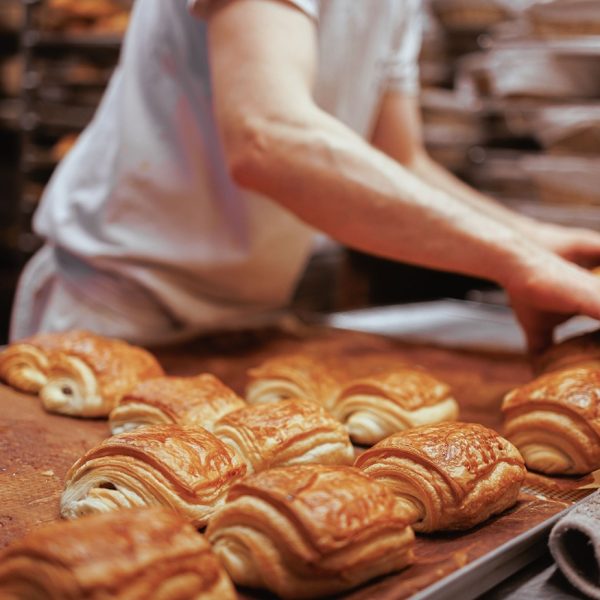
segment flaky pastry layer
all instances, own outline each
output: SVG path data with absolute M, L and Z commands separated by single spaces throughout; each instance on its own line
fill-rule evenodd
M 125 394 L 110 414 L 109 423 L 113 434 L 131 431 L 141 426 L 163 423 L 175 423 L 183 425 L 198 426 L 211 431 L 216 421 L 228 413 L 245 407 L 246 403 L 228 387 L 212 374 L 201 374 L 194 377 L 162 377 L 141 382 Z
M 74 522 L 57 522 L 34 531 L 5 550 L 0 561 L 0 597 L 5 599 L 52 600 L 72 600 L 113 598 L 126 600 L 165 600 L 176 598 L 183 600 L 234 600 L 237 596 L 230 580 L 204 538 L 180 517 L 170 511 L 156 508 L 148 508 L 87 517 Z
M 206 536 L 235 583 L 253 587 L 265 587 L 283 598 L 307 598 L 344 591 L 377 576 L 401 569 L 413 561 L 412 547 L 414 535 L 407 523 L 407 515 L 389 490 L 366 477 L 354 468 L 305 465 L 273 469 L 249 476 L 232 488 L 227 503 L 210 521 Z
M 423 532 L 468 529 L 515 504 L 525 475 L 523 460 L 516 448 L 494 431 L 477 424 L 447 422 L 417 428 L 394 434 L 363 453 L 356 460 L 354 465 L 376 480 L 389 486 L 411 515 L 414 530 Z
M 512 391 L 505 397 L 502 407 L 505 418 L 505 434 L 520 450 L 529 468 L 543 473 L 570 475 L 584 474 L 600 468 L 600 368 L 593 365 L 588 365 L 551 371 Z
M 217 422 L 214 429 L 215 435 L 233 448 L 249 467 L 250 472 L 259 471 L 276 466 L 296 464 L 352 464 L 355 455 L 346 429 L 321 407 L 309 401 L 296 399 L 283 401 L 276 403 L 254 405 L 228 414 Z
M 217 507 L 223 503 L 230 486 L 246 473 L 246 468 L 230 448 L 209 432 L 201 429 L 174 425 L 157 425 L 114 436 L 93 448 L 74 464 L 67 475 L 65 487 L 61 500 L 61 515 L 67 518 L 74 518 L 93 513 L 106 512 L 128 507 L 160 505 L 170 507 L 198 527 L 204 526 Z

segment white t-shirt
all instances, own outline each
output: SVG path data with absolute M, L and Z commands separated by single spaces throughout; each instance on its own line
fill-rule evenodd
M 238 188 L 229 178 L 212 111 L 210 77 L 207 59 L 205 22 L 191 15 L 185 0 L 137 0 L 118 66 L 93 121 L 54 174 L 35 218 L 35 230 L 52 244 L 95 269 L 130 279 L 147 291 L 173 317 L 190 328 L 205 329 L 225 325 L 245 316 L 284 305 L 289 300 L 313 246 L 315 231 L 269 199 Z M 420 40 L 419 0 L 293 0 L 297 7 L 317 22 L 319 45 L 318 79 L 315 94 L 316 103 L 364 137 L 369 135 L 383 90 L 393 88 L 415 92 L 417 84 L 416 58 Z

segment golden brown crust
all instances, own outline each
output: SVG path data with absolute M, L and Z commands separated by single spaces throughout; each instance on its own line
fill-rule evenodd
M 548 372 L 514 390 L 505 397 L 502 408 L 505 416 L 505 434 L 521 451 L 529 468 L 549 474 L 585 474 L 600 467 L 600 369 L 592 364 Z
M 302 463 L 333 464 L 352 464 L 354 453 L 346 429 L 321 407 L 309 401 L 295 399 L 272 403 L 252 406 L 230 413 L 219 420 L 215 426 L 214 433 L 234 448 L 249 465 L 254 472 L 277 466 Z
M 72 466 L 67 475 L 61 506 L 62 516 L 76 517 L 86 513 L 110 510 L 124 506 L 139 505 L 164 505 L 172 507 L 198 525 L 202 525 L 224 498 L 231 484 L 246 473 L 246 468 L 231 449 L 208 431 L 202 429 L 175 425 L 156 425 L 113 436 L 89 451 Z
M 312 352 L 276 357 L 249 371 L 249 382 L 246 392 L 249 404 L 278 401 L 295 397 L 313 401 L 329 410 L 334 417 L 347 426 L 352 440 L 357 444 L 370 445 L 399 430 L 424 424 L 456 419 L 459 411 L 457 402 L 451 397 L 449 387 L 419 367 L 411 367 L 389 355 L 374 353 L 341 353 L 335 354 Z
M 70 331 L 60 334 L 49 334 L 39 337 L 35 342 L 43 346 L 48 358 L 47 381 L 39 391 L 44 406 L 47 410 L 75 416 L 106 416 L 126 391 L 141 380 L 163 375 L 163 370 L 153 355 L 144 349 L 113 338 L 107 338 L 85 331 Z
M 329 467 L 315 464 L 272 469 L 247 477 L 232 488 L 227 504 L 215 515 L 205 534 L 235 582 L 254 587 L 265 587 L 284 598 L 302 598 L 334 593 L 351 588 L 373 577 L 397 570 L 412 562 L 413 532 L 407 525 L 408 516 L 389 490 L 366 477 L 351 467 Z
M 72 522 L 57 522 L 34 531 L 4 551 L 0 565 L 0 596 L 31 598 L 36 597 L 68 599 L 97 598 L 126 598 L 130 600 L 141 600 L 149 597 L 166 599 L 170 597 L 211 600 L 232 599 L 237 597 L 229 579 L 205 539 L 180 517 L 173 512 L 158 508 L 147 508 L 91 516 Z
M 520 387 L 507 394 L 503 402 L 502 409 L 505 413 L 521 408 L 534 405 L 543 406 L 552 405 L 557 409 L 575 413 L 588 423 L 599 436 L 600 434 L 600 370 L 592 366 L 583 366 L 547 373 Z
M 422 370 L 413 368 L 399 368 L 392 371 L 385 371 L 366 377 L 352 381 L 343 387 L 340 393 L 340 398 L 360 394 L 366 395 L 371 394 L 376 395 L 382 399 L 389 399 L 406 410 L 413 411 L 426 406 L 431 406 L 440 402 L 450 396 L 450 390 L 449 386 Z
M 572 367 L 590 365 L 600 369 L 600 329 L 567 339 L 560 343 L 555 344 L 534 360 L 533 367 L 536 374 L 541 374 Z
M 144 381 L 136 385 L 125 394 L 111 414 L 111 426 L 117 425 L 122 429 L 127 426 L 128 420 L 150 424 L 159 416 L 162 421 L 186 425 L 196 425 L 211 430 L 217 420 L 228 413 L 245 407 L 246 403 L 233 391 L 212 374 L 205 373 L 192 377 L 172 377 L 166 376 Z
M 417 521 L 415 528 L 422 531 L 432 531 L 440 529 L 465 529 L 514 504 L 525 475 L 523 459 L 516 448 L 494 431 L 478 424 L 469 423 L 447 422 L 407 430 L 390 436 L 356 458 L 355 465 L 371 476 L 392 486 L 403 500 L 415 504 Z
M 4 381 L 9 385 L 20 391 L 37 394 L 47 381 L 49 365 L 49 353 L 74 343 L 87 336 L 86 332 L 75 330 L 69 332 L 37 334 L 12 343 L 0 354 L 0 380 Z

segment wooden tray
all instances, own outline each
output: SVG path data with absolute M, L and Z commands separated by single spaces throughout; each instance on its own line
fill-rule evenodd
M 532 378 L 523 356 L 486 352 L 454 351 L 430 346 L 406 344 L 373 335 L 308 327 L 290 331 L 268 328 L 257 331 L 217 335 L 180 346 L 154 351 L 167 372 L 176 375 L 189 375 L 204 371 L 213 372 L 238 392 L 243 393 L 246 369 L 273 355 L 313 346 L 326 347 L 341 353 L 381 353 L 427 367 L 431 372 L 450 384 L 461 407 L 461 420 L 479 422 L 497 429 L 501 428 L 499 407 L 503 394 Z M 83 452 L 109 435 L 106 421 L 74 419 L 45 413 L 36 397 L 19 394 L 0 385 L 0 548 L 41 524 L 58 519 L 58 504 L 66 471 Z M 509 550 L 513 558 L 539 540 L 553 519 L 573 502 L 572 498 L 560 501 L 539 493 L 523 493 L 514 508 L 466 533 L 422 536 L 416 541 L 416 563 L 402 572 L 372 582 L 343 596 L 355 600 L 383 600 L 407 597 L 421 591 L 420 597 L 433 597 L 428 594 L 436 590 L 435 598 L 443 596 L 444 578 L 450 576 L 446 588 L 456 593 L 456 581 L 479 581 L 479 586 L 457 596 L 462 598 L 471 597 L 497 583 L 498 577 L 482 581 L 472 575 L 474 566 L 483 574 L 482 565 L 499 567 L 507 556 L 498 549 Z M 260 598 L 266 595 L 248 591 L 240 594 L 240 598 Z

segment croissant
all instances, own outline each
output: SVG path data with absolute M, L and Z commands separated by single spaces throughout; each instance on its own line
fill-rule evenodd
M 294 399 L 272 404 L 255 405 L 230 413 L 219 420 L 215 425 L 214 434 L 234 449 L 248 465 L 250 472 L 259 471 L 276 466 L 305 463 L 328 464 L 353 464 L 354 452 L 346 429 L 321 407 L 309 401 Z
M 572 475 L 585 474 L 600 468 L 600 368 L 588 365 L 549 372 L 507 394 L 502 404 L 505 420 L 505 434 L 519 449 L 529 469 L 552 475 Z
M 457 403 L 451 395 L 449 387 L 424 371 L 413 368 L 403 367 L 354 380 L 343 386 L 331 407 L 331 413 L 347 426 L 351 438 L 356 444 L 371 445 L 398 431 L 421 425 L 456 419 L 459 411 Z
M 149 352 L 141 348 L 116 339 L 102 337 L 88 332 L 73 332 L 65 336 L 64 343 L 52 350 L 48 355 L 49 361 L 47 380 L 39 392 L 44 407 L 50 411 L 75 416 L 95 417 L 108 415 L 122 395 L 137 383 L 145 379 L 162 376 L 164 373 L 157 361 Z
M 245 407 L 246 403 L 221 381 L 211 374 L 201 374 L 194 377 L 162 377 L 141 382 L 124 395 L 109 416 L 109 424 L 113 434 L 129 431 L 141 426 L 163 423 L 174 423 L 183 425 L 200 426 L 211 431 L 215 422 L 227 413 Z
M 298 398 L 312 401 L 328 409 L 331 405 L 339 387 L 337 374 L 323 357 L 310 354 L 294 354 L 276 357 L 266 361 L 261 365 L 248 371 L 249 382 L 246 389 L 246 399 L 250 404 L 269 403 L 285 399 Z
M 229 578 L 212 552 L 207 541 L 179 516 L 165 509 L 147 508 L 86 517 L 74 522 L 56 522 L 34 531 L 8 548 L 0 558 L 0 597 L 15 600 L 49 599 L 56 600 L 106 599 L 139 600 L 150 598 L 157 600 L 235 600 L 237 596 Z
M 347 590 L 374 577 L 399 570 L 412 562 L 414 533 L 407 523 L 407 515 L 388 488 L 371 480 L 352 467 L 343 466 L 299 465 L 272 469 L 246 477 L 231 488 L 227 504 L 214 515 L 206 531 L 206 536 L 234 582 L 243 586 L 268 589 L 283 598 L 309 598 Z
M 394 434 L 367 450 L 356 459 L 355 465 L 375 480 L 387 484 L 411 515 L 411 523 L 415 531 L 424 532 L 467 529 L 484 521 L 490 516 L 501 512 L 515 504 L 526 473 L 522 457 L 514 446 L 495 432 L 481 425 L 455 422 L 448 422 L 411 429 Z
M 75 518 L 89 513 L 106 512 L 128 507 L 158 505 L 169 506 L 198 527 L 203 526 L 218 506 L 224 502 L 228 490 L 234 481 L 246 474 L 246 466 L 241 464 L 234 451 L 205 429 L 174 425 L 158 425 L 143 428 L 111 437 L 90 450 L 72 466 L 67 475 L 61 502 L 61 516 L 68 518 Z
M 0 379 L 15 389 L 28 393 L 36 394 L 47 382 L 49 363 L 48 354 L 52 351 L 78 342 L 86 337 L 86 332 L 78 331 L 68 331 L 70 332 L 38 334 L 11 344 L 0 353 Z
M 590 332 L 567 339 L 561 343 L 555 344 L 535 359 L 533 367 L 536 374 L 540 374 L 572 367 L 588 365 L 600 369 L 600 329 L 595 331 Z

